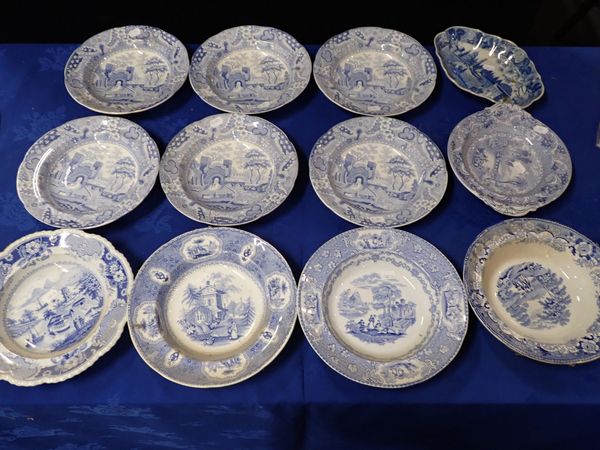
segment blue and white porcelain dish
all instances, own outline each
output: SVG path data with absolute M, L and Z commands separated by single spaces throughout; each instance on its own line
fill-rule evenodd
M 401 114 L 418 106 L 428 98 L 434 89 L 437 75 L 436 65 L 431 55 L 418 41 L 407 35 L 394 30 L 375 27 L 362 27 L 346 31 L 331 38 L 319 49 L 315 59 L 313 71 L 316 83 L 325 96 L 342 108 L 363 115 L 380 115 L 389 116 Z
M 512 42 L 470 27 L 454 26 L 436 35 L 434 42 L 436 53 L 440 61 L 442 68 L 450 80 L 461 89 L 494 102 L 505 102 L 515 104 L 523 108 L 527 107 L 542 96 L 544 92 L 544 86 L 535 66 L 525 51 Z
M 185 233 L 168 242 L 151 255 L 137 274 L 132 299 L 128 305 L 128 324 L 132 340 L 139 354 L 150 367 L 167 379 L 186 386 L 202 388 L 219 387 L 238 383 L 254 375 L 268 365 L 282 350 L 291 335 L 297 315 L 295 302 L 296 284 L 287 262 L 271 245 L 253 234 L 232 228 L 213 228 L 209 227 Z
M 298 161 L 295 148 L 282 130 L 262 118 L 240 114 L 217 114 L 188 125 L 171 140 L 161 160 L 160 181 L 170 203 L 180 212 L 193 220 L 212 225 L 239 225 L 253 221 L 271 212 L 285 200 L 293 188 L 298 173 Z
M 64 381 L 87 369 L 114 345 L 122 333 L 126 319 L 126 305 L 133 287 L 133 275 L 126 259 L 104 238 L 77 230 L 63 229 L 30 234 L 9 245 L 0 255 L 0 379 L 22 387 Z
M 467 252 L 463 270 L 463 276 L 470 304 L 481 323 L 497 338 L 515 352 L 538 361 L 555 364 L 575 364 L 588 362 L 600 358 L 600 249 L 597 244 L 576 231 L 557 223 L 539 219 L 509 219 L 488 228 L 479 234 Z
M 392 227 L 403 226 L 418 220 L 430 212 L 441 200 L 445 191 L 448 177 L 444 157 L 434 142 L 418 129 L 403 121 L 385 117 L 358 117 L 337 124 L 320 137 L 313 147 L 309 160 L 310 179 L 314 189 L 325 205 L 342 218 L 361 226 Z
M 189 66 L 189 58 L 186 48 L 177 38 L 166 32 L 157 28 L 146 26 L 125 26 L 107 30 L 96 35 L 87 40 L 71 54 L 65 68 L 65 85 L 73 99 L 90 110 L 107 114 L 127 114 L 151 109 L 169 99 L 183 84 L 188 76 Z
M 516 105 L 504 104 L 497 104 L 464 118 L 453 130 L 448 141 L 448 157 L 453 171 L 462 184 L 485 203 L 500 213 L 512 216 L 522 216 L 555 200 L 565 191 L 571 179 L 572 165 L 569 153 L 564 143 L 552 130 Z
M 397 388 L 410 386 L 424 381 L 436 375 L 452 361 L 462 345 L 468 327 L 468 308 L 463 284 L 456 270 L 441 252 L 428 242 L 408 232 L 373 228 L 358 228 L 338 235 L 319 248 L 308 261 L 300 278 L 297 297 L 300 323 L 309 343 L 325 363 L 342 375 L 359 383 L 382 388 Z
M 226 112 L 252 114 L 258 114 L 276 109 L 294 100 L 306 87 L 310 79 L 311 69 L 311 61 L 307 51 L 298 41 L 288 34 L 274 27 L 254 26 L 241 26 L 225 30 L 205 41 L 193 54 L 190 71 L 190 82 L 195 92 L 209 105 Z
M 91 116 L 70 121 L 46 133 L 33 144 L 27 152 L 18 170 L 17 179 L 17 193 L 28 212 L 35 218 L 48 225 L 59 228 L 63 227 L 84 229 L 97 227 L 113 222 L 138 206 L 151 190 L 158 174 L 160 155 L 156 144 L 143 128 L 124 118 L 101 116 Z

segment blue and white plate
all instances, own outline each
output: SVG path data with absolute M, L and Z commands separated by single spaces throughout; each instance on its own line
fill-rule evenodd
M 239 225 L 253 221 L 271 212 L 285 200 L 293 188 L 298 170 L 298 159 L 293 145 L 282 131 L 271 123 L 261 118 L 239 114 L 219 114 L 204 118 L 185 127 L 170 142 L 161 160 L 160 179 L 162 187 L 172 205 L 184 215 L 199 222 L 215 225 Z
M 588 362 L 600 358 L 600 247 L 589 239 L 576 231 L 557 223 L 539 219 L 511 219 L 489 227 L 478 236 L 468 250 L 464 263 L 463 274 L 470 305 L 481 322 L 493 335 L 510 348 L 520 354 L 542 362 L 569 365 Z
M 183 84 L 187 78 L 189 67 L 188 53 L 184 45 L 176 37 L 157 28 L 146 26 L 126 26 L 108 30 L 91 37 L 72 53 L 65 67 L 65 84 L 68 91 L 75 101 L 94 111 L 107 114 L 125 114 L 143 111 L 155 107 L 170 98 Z
M 301 276 L 298 289 L 298 306 L 300 323 L 309 342 L 318 355 L 333 369 L 347 378 L 363 384 L 385 388 L 406 387 L 426 380 L 437 374 L 451 362 L 461 347 L 468 326 L 468 309 L 464 288 L 457 272 L 443 254 L 427 241 L 405 231 L 361 228 L 342 233 L 330 240 L 317 250 L 307 263 Z
M 126 259 L 104 238 L 77 230 L 64 229 L 30 234 L 9 245 L 0 255 L 0 379 L 16 385 L 27 386 L 64 381 L 84 371 L 113 346 L 121 335 L 126 321 L 126 305 L 133 286 L 133 275 Z
M 137 274 L 133 296 L 128 306 L 128 324 L 132 340 L 138 352 L 147 364 L 165 378 L 180 384 L 192 387 L 219 387 L 238 383 L 254 375 L 268 365 L 282 350 L 291 335 L 296 319 L 296 284 L 287 262 L 272 246 L 253 234 L 232 228 L 204 228 L 181 235 L 168 242 L 151 255 Z
M 436 35 L 434 41 L 436 52 L 444 71 L 450 80 L 461 89 L 494 102 L 505 102 L 515 104 L 523 108 L 527 107 L 540 98 L 544 92 L 544 86 L 534 64 L 529 58 L 526 52 L 519 47 L 515 43 L 473 28 L 458 26 L 453 26 Z
M 434 142 L 418 129 L 403 121 L 385 117 L 359 117 L 339 123 L 325 133 L 314 145 L 309 160 L 310 178 L 314 189 L 325 205 L 342 218 L 361 226 L 394 227 L 406 225 L 420 219 L 431 211 L 441 200 L 445 191 L 448 177 L 444 157 Z
M 311 69 L 311 61 L 306 49 L 290 35 L 276 28 L 260 26 L 240 26 L 223 31 L 205 41 L 193 54 L 190 72 L 190 81 L 195 92 L 208 104 L 223 111 L 250 114 L 258 114 L 276 109 L 294 100 L 306 87 L 310 79 Z
M 401 114 L 418 106 L 428 98 L 434 89 L 437 73 L 436 65 L 430 53 L 417 41 L 411 37 L 398 31 L 374 27 L 362 27 L 349 30 L 330 38 L 319 50 L 316 56 L 313 69 L 315 80 L 320 90 L 332 101 L 343 108 L 358 114 L 391 116 Z
M 27 152 L 18 170 L 17 179 L 17 192 L 26 209 L 33 217 L 50 226 L 86 229 L 98 227 L 114 221 L 131 211 L 146 197 L 152 188 L 158 175 L 160 155 L 156 144 L 143 128 L 124 118 L 101 116 L 91 116 L 67 122 L 45 134 L 35 142 Z
M 464 118 L 455 128 L 450 135 L 448 146 L 448 157 L 453 171 L 464 186 L 485 203 L 500 213 L 512 216 L 522 216 L 555 200 L 566 190 L 571 178 L 572 166 L 568 150 L 560 138 L 548 127 L 517 106 L 508 104 L 497 104 Z

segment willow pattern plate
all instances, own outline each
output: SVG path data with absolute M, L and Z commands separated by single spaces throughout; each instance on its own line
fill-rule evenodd
M 436 144 L 428 137 L 410 124 L 396 119 L 381 117 L 359 117 L 339 123 L 325 133 L 314 145 L 309 160 L 310 178 L 314 189 L 325 205 L 342 218 L 361 226 L 398 227 L 414 222 L 429 213 L 441 200 L 445 191 L 448 177 L 444 158 Z
M 461 89 L 494 102 L 505 102 L 512 103 L 524 108 L 530 105 L 544 94 L 544 86 L 534 64 L 529 58 L 526 52 L 519 47 L 515 43 L 473 28 L 458 26 L 453 26 L 435 36 L 434 41 L 436 52 L 444 71 L 450 80 Z
M 189 67 L 188 54 L 184 46 L 178 39 L 162 30 L 147 26 L 126 26 L 108 30 L 91 37 L 75 50 L 67 62 L 65 69 L 65 85 L 72 98 L 82 105 L 94 111 L 109 114 L 125 114 L 143 111 L 155 107 L 170 98 L 183 84 L 187 78 Z
M 160 156 L 156 144 L 143 128 L 124 118 L 101 116 L 91 116 L 70 121 L 50 131 L 37 140 L 27 152 L 19 168 L 17 176 L 17 192 L 27 211 L 38 220 L 53 227 L 86 228 L 98 227 L 114 221 L 131 211 L 147 196 L 154 184 L 158 173 Z
M 63 229 L 30 234 L 9 245 L 0 255 L 0 378 L 16 385 L 27 386 L 64 381 L 84 371 L 113 346 L 121 335 L 126 319 L 126 305 L 132 289 L 133 275 L 126 259 L 104 238 L 76 230 Z
M 333 369 L 347 378 L 363 384 L 385 388 L 406 387 L 429 379 L 446 367 L 459 351 L 467 330 L 468 308 L 463 285 L 455 269 L 439 250 L 421 238 L 403 231 L 361 228 L 348 231 L 333 238 L 318 249 L 308 262 L 301 276 L 298 291 L 298 306 L 300 322 L 308 341 L 319 356 Z
M 328 98 L 339 106 L 358 114 L 391 116 L 403 113 L 417 107 L 429 97 L 435 86 L 437 72 L 435 63 L 430 53 L 415 39 L 398 31 L 374 27 L 362 27 L 346 31 L 331 38 L 321 47 L 316 55 L 313 72 L 318 87 Z
M 208 104 L 223 111 L 250 114 L 262 113 L 276 109 L 294 100 L 306 87 L 310 79 L 311 69 L 311 61 L 306 49 L 290 35 L 276 28 L 259 26 L 240 26 L 223 31 L 205 41 L 193 54 L 190 72 L 190 81 L 195 92 Z
M 295 292 L 296 284 L 286 261 L 271 245 L 252 234 L 232 228 L 206 228 L 180 235 L 157 250 L 144 264 L 137 275 L 132 299 L 128 306 L 128 323 L 133 342 L 140 355 L 150 367 L 169 380 L 192 387 L 220 387 L 240 382 L 254 375 L 271 362 L 284 347 L 293 329 L 296 318 Z
M 498 104 L 471 115 L 459 122 L 450 135 L 448 146 L 448 157 L 453 171 L 464 186 L 485 203 L 500 213 L 512 216 L 522 216 L 555 200 L 566 190 L 571 178 L 572 166 L 568 150 L 560 138 L 548 127 L 517 106 L 506 104 Z
M 298 170 L 297 155 L 293 145 L 282 131 L 271 123 L 261 118 L 239 114 L 219 114 L 202 119 L 187 126 L 171 140 L 161 161 L 160 178 L 162 187 L 172 205 L 183 214 L 199 222 L 215 225 L 239 225 L 253 221 L 271 212 L 285 200 L 293 188 Z
M 511 349 L 525 356 L 543 362 L 557 364 L 579 364 L 600 358 L 600 248 L 588 238 L 569 228 L 557 223 L 539 219 L 510 219 L 490 227 L 478 236 L 468 250 L 464 264 L 463 275 L 470 304 L 482 324 L 497 338 Z

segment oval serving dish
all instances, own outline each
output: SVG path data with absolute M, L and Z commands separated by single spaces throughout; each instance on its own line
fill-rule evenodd
M 455 26 L 437 34 L 434 40 L 435 50 L 444 71 L 450 80 L 461 89 L 494 102 L 505 102 L 515 104 L 523 108 L 527 107 L 540 98 L 544 92 L 544 86 L 535 66 L 525 51 L 512 42 L 470 27 Z

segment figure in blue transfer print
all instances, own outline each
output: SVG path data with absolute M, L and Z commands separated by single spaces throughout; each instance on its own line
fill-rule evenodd
M 188 284 L 183 304 L 185 313 L 179 323 L 190 338 L 202 342 L 206 345 L 221 344 L 236 340 L 242 336 L 252 323 L 254 319 L 254 310 L 251 299 L 239 300 L 228 298 L 227 290 L 208 281 L 204 286 L 198 287 Z
M 414 302 L 408 301 L 403 297 L 398 284 L 390 280 L 384 280 L 377 274 L 370 274 L 355 280 L 351 283 L 358 289 L 347 289 L 342 292 L 338 301 L 338 310 L 343 317 L 350 319 L 346 324 L 346 330 L 351 334 L 366 342 L 382 344 L 392 342 L 405 335 L 406 331 L 416 322 L 416 306 Z M 361 290 L 366 298 L 370 296 L 370 300 L 362 300 Z
M 568 305 L 572 302 L 563 283 L 563 279 L 539 263 L 528 262 L 515 265 L 510 267 L 502 273 L 497 282 L 498 297 L 510 315 L 522 325 L 533 329 L 546 329 L 568 324 L 570 317 Z
M 8 331 L 12 338 L 24 337 L 26 342 L 25 346 L 30 348 L 41 347 L 54 351 L 65 349 L 85 336 L 99 318 L 103 303 L 103 299 L 99 282 L 93 275 L 87 272 L 73 274 L 67 274 L 55 282 L 46 281 L 42 287 L 35 288 L 28 299 L 18 306 L 18 311 L 11 311 L 7 314 L 6 321 Z

